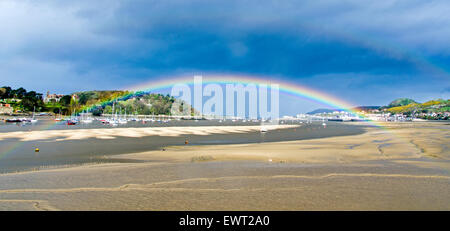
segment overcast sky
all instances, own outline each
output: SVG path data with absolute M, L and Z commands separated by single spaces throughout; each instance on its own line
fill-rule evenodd
M 450 2 L 446 0 L 433 1 L 409 0 L 368 1 L 364 0 L 261 1 L 253 0 L 193 1 L 189 0 L 131 1 L 118 0 L 36 1 L 18 1 L 0 0 L 0 85 L 7 85 L 45 92 L 68 93 L 81 90 L 119 89 L 163 76 L 217 73 L 260 75 L 278 78 L 314 88 L 358 105 L 384 105 L 399 97 L 408 97 L 420 101 L 436 98 L 450 98 Z M 288 106 L 281 104 L 283 114 L 307 111 L 319 106 L 299 100 Z

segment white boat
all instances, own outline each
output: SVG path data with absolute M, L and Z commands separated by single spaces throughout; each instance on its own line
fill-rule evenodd
M 92 123 L 94 121 L 92 119 L 88 118 L 86 119 L 84 119 L 79 122 L 87 124 L 89 123 Z
M 114 120 L 109 120 L 107 121 L 109 125 L 110 124 L 112 126 L 118 126 L 119 123 L 118 120 L 116 120 L 112 119 Z
M 58 122 L 63 120 L 61 112 L 61 109 L 59 112 L 59 119 L 55 114 L 55 119 L 53 120 Z
M 87 111 L 86 113 L 83 109 L 83 113 L 82 111 L 80 122 L 86 124 L 92 123 L 93 121 L 94 120 L 90 117 L 86 117 Z
M 39 120 L 35 119 L 35 106 L 33 110 L 33 115 L 31 120 L 30 121 L 31 123 L 35 123 Z
M 26 118 L 22 117 L 24 118 L 19 118 L 20 121 L 26 123 L 27 122 L 31 122 L 31 119 Z
M 268 131 L 266 127 L 261 127 L 260 132 L 264 133 Z

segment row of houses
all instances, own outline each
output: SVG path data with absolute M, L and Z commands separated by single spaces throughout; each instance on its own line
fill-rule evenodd
M 431 112 L 427 113 L 418 113 L 414 116 L 416 117 L 428 119 L 448 120 L 450 119 L 450 112 Z
M 57 102 L 59 102 L 64 95 L 62 94 L 50 94 L 50 91 L 47 91 L 46 97 L 44 99 L 44 103 L 47 103 L 52 101 Z
M 4 104 L 0 103 L 0 114 L 12 114 L 14 111 L 13 107 L 9 104 Z
M 370 120 L 377 121 L 407 121 L 412 120 L 412 118 L 405 116 L 407 115 L 400 114 L 382 113 L 380 114 L 364 114 L 364 117 Z
M 54 102 L 58 102 L 66 95 L 62 94 L 50 94 L 50 91 L 47 91 L 46 97 L 43 99 L 44 103 L 52 102 L 52 101 Z M 78 100 L 79 98 L 79 96 L 77 94 L 73 94 L 72 97 L 73 100 Z

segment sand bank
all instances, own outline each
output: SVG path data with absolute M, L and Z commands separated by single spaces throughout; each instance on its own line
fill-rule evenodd
M 137 138 L 149 136 L 163 136 L 170 137 L 188 135 L 201 135 L 224 134 L 243 133 L 259 131 L 261 130 L 261 126 L 197 126 L 199 127 L 191 126 L 187 127 L 152 127 L 130 128 L 113 128 L 91 129 L 58 130 L 22 131 L 0 133 L 0 140 L 9 139 L 17 139 L 20 141 L 25 141 L 48 140 L 53 141 L 78 140 L 94 138 L 101 139 L 113 139 L 119 137 L 126 137 Z M 301 125 L 267 125 L 263 126 L 268 130 L 273 130 L 297 127 Z
M 117 157 L 139 160 L 149 160 L 155 158 L 162 158 L 179 161 L 196 161 L 251 160 L 290 163 L 348 163 L 357 161 L 380 160 L 401 160 L 431 157 L 435 159 L 450 160 L 450 126 L 447 125 L 447 129 L 440 128 L 441 124 L 428 124 L 422 125 L 407 123 L 386 124 L 385 128 L 368 128 L 366 133 L 355 136 L 345 136 L 306 140 L 267 143 L 200 146 L 180 146 L 166 147 L 164 152 L 158 151 L 121 155 Z

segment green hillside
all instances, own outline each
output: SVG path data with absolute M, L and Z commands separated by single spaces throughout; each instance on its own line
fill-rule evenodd
M 441 113 L 446 112 L 450 112 L 450 100 L 436 99 L 438 100 L 431 100 L 424 103 L 418 103 L 414 101 L 397 100 L 390 104 L 391 105 L 390 106 L 386 107 L 387 111 L 392 113 L 413 114 L 411 113 L 418 114 Z M 391 106 L 392 105 L 397 105 L 398 102 L 399 106 Z M 407 102 L 411 102 L 407 104 L 406 105 Z
M 389 108 L 403 106 L 409 105 L 414 103 L 417 104 L 417 102 L 411 99 L 407 98 L 401 98 L 397 99 L 391 102 L 387 107 Z
M 162 114 L 167 115 L 169 114 L 173 103 L 175 102 L 175 98 L 169 95 L 151 93 L 120 91 L 87 91 L 81 92 L 74 93 L 76 99 L 71 101 L 72 109 L 74 109 L 78 112 L 88 110 L 94 114 L 99 115 L 103 113 L 108 114 L 113 113 L 113 102 L 115 105 L 116 112 L 129 114 L 152 115 L 150 114 L 158 115 Z
M 51 112 L 57 114 L 70 115 L 74 112 L 79 113 L 83 111 L 88 111 L 96 115 L 100 115 L 104 113 L 112 113 L 112 108 L 113 102 L 118 112 L 130 114 L 151 115 L 169 115 L 172 105 L 175 101 L 174 96 L 152 93 L 123 91 L 119 90 L 99 91 L 89 91 L 77 92 L 63 96 L 57 100 L 52 99 L 45 103 L 43 99 L 43 95 L 34 91 L 28 91 L 22 88 L 14 89 L 8 86 L 0 87 L 0 103 L 4 104 L 8 104 L 12 106 L 15 113 L 20 112 L 25 112 L 30 113 L 34 109 L 38 112 Z

